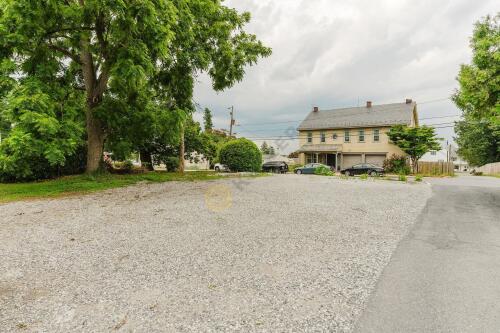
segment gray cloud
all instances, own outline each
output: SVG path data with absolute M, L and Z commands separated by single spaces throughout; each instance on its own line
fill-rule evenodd
M 214 110 L 216 127 L 228 127 L 228 106 L 234 105 L 238 123 L 237 132 L 248 137 L 267 137 L 283 135 L 289 126 L 295 126 L 299 123 L 254 124 L 303 119 L 313 105 L 328 108 L 361 104 L 370 99 L 376 104 L 401 101 L 409 97 L 421 102 L 449 97 L 457 86 L 455 80 L 460 64 L 469 62 L 470 52 L 468 45 L 474 22 L 488 14 L 493 14 L 499 9 L 495 0 L 475 1 L 471 0 L 425 1 L 397 0 L 365 1 L 301 0 L 233 0 L 225 2 L 228 6 L 252 13 L 252 21 L 247 28 L 273 49 L 273 55 L 269 58 L 261 60 L 256 66 L 248 68 L 245 80 L 225 92 L 214 93 L 206 75 L 201 75 L 195 91 L 195 99 L 202 107 L 206 106 Z M 454 114 L 460 113 L 450 101 L 420 104 L 419 111 L 421 118 Z M 448 139 L 452 138 L 453 132 L 451 128 L 438 129 L 439 134 Z M 430 119 L 426 123 L 443 123 L 457 118 Z M 292 143 L 286 148 L 287 152 L 295 148 L 296 144 Z

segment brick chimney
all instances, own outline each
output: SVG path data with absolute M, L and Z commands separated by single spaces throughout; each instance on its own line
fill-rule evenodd
M 366 107 L 369 108 L 373 107 L 372 106 L 372 101 L 367 101 L 366 103 Z
M 407 97 L 406 102 L 406 104 L 411 104 L 412 103 L 412 99 L 408 99 Z
M 319 107 L 315 106 L 313 108 L 313 112 L 318 112 L 319 111 Z

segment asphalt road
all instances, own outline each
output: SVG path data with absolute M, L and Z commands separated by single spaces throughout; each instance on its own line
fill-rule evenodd
M 356 332 L 500 332 L 500 178 L 462 176 L 451 179 L 432 180 L 433 193 L 412 232 L 400 243 L 389 264 L 384 271 L 364 313 L 357 325 Z

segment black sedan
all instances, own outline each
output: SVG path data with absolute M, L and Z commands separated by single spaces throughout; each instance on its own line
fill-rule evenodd
M 344 174 L 348 176 L 367 174 L 371 176 L 376 176 L 384 174 L 385 170 L 381 167 L 373 164 L 367 163 L 363 163 L 361 164 L 357 164 L 349 168 L 348 168 L 341 170 L 341 174 Z
M 286 163 L 282 161 L 269 161 L 271 162 L 267 162 L 262 165 L 262 171 L 267 172 L 280 173 L 284 173 L 288 172 L 289 169 L 287 163 Z

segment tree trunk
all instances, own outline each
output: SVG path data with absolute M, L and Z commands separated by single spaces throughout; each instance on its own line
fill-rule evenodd
M 100 121 L 93 116 L 93 107 L 88 107 L 86 115 L 87 141 L 87 163 L 86 172 L 90 173 L 98 171 L 102 167 L 103 155 L 103 151 L 105 135 Z
M 180 138 L 179 157 L 179 161 L 178 172 L 182 174 L 184 173 L 184 156 L 185 152 L 184 135 L 184 124 L 181 125 L 180 134 Z
M 141 150 L 140 153 L 141 166 L 147 168 L 147 170 L 152 171 L 154 171 L 152 157 L 151 153 L 145 150 Z

